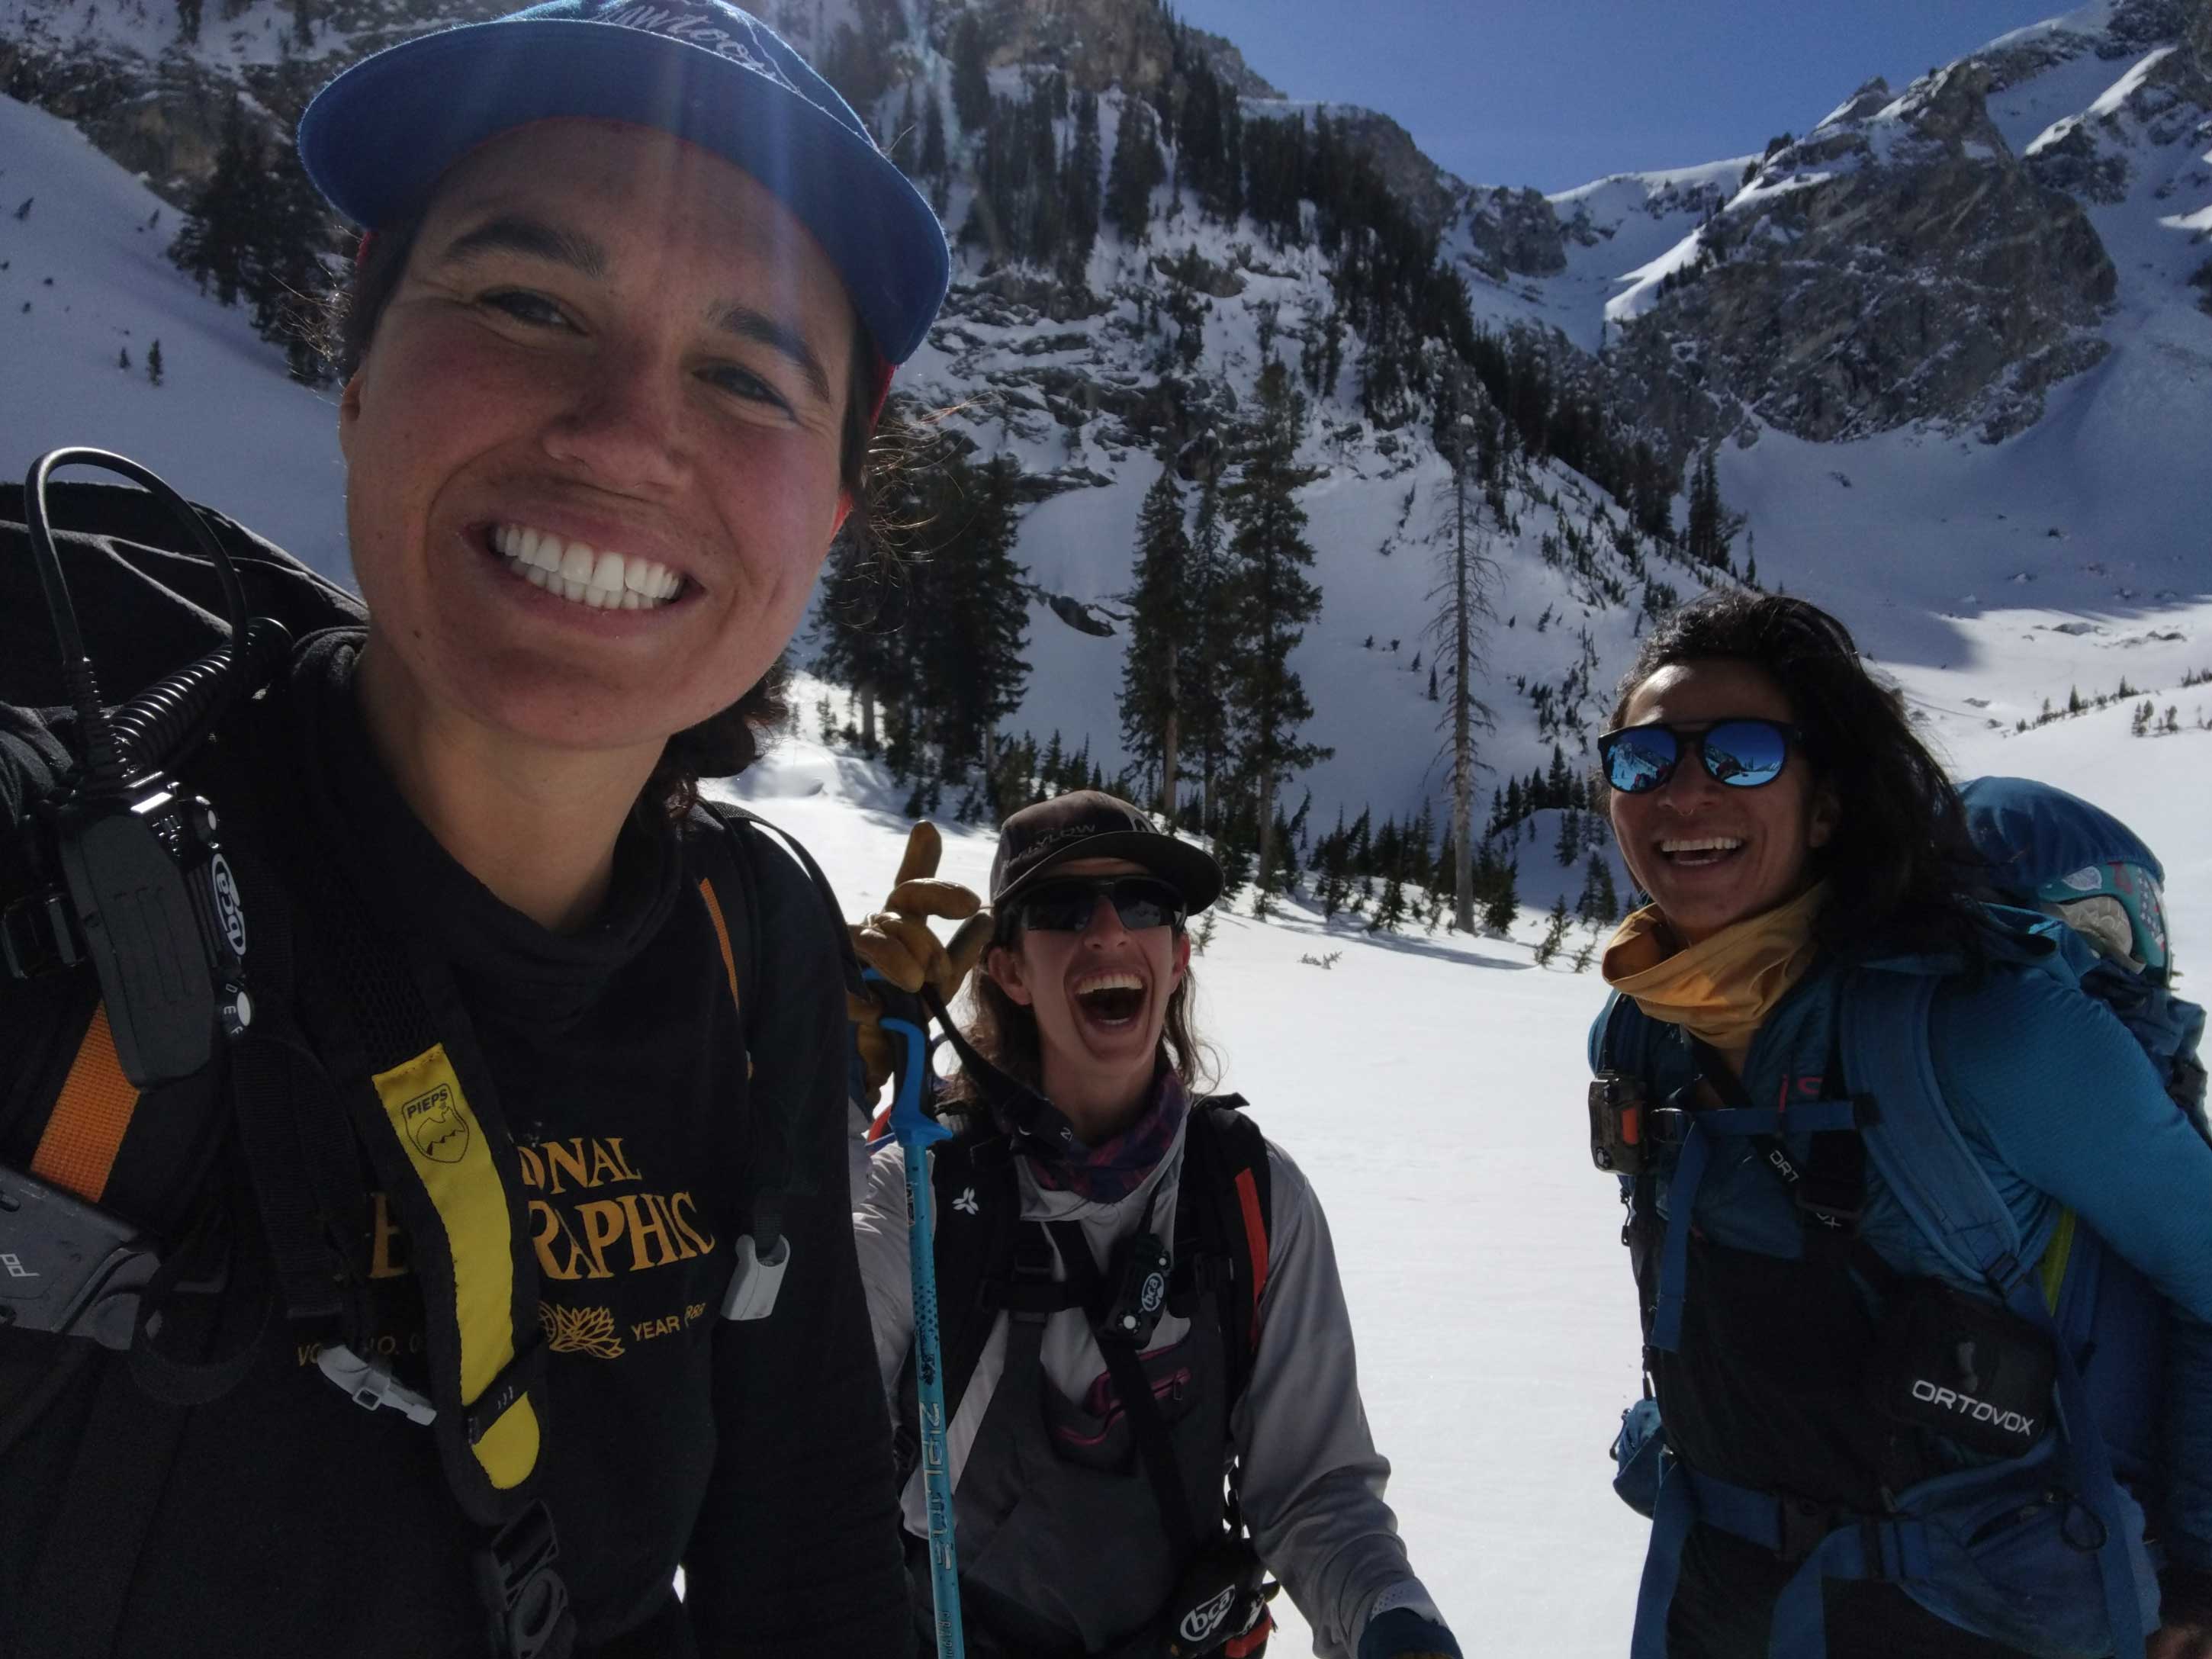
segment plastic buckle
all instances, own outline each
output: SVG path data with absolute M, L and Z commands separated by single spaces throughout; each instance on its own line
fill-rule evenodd
M 552 1569 L 560 1554 L 550 1514 L 542 1501 L 534 1501 L 503 1527 L 473 1557 L 479 1594 L 489 1612 L 492 1650 L 502 1659 L 538 1659 L 556 1650 L 555 1644 L 568 1613 L 568 1596 L 564 1583 Z
M 29 1174 L 0 1165 L 0 1327 L 87 1338 L 118 1352 L 132 1346 L 141 1295 L 160 1266 L 158 1255 L 142 1233 L 121 1218 Z
M 1644 1121 L 1647 1139 L 1654 1144 L 1669 1149 L 1679 1149 L 1686 1139 L 1690 1126 L 1691 1114 L 1681 1107 L 1669 1105 L 1648 1109 Z
M 1785 1495 L 1777 1498 L 1778 1522 L 1778 1553 L 1784 1563 L 1802 1562 L 1812 1554 L 1835 1528 L 1835 1512 L 1830 1506 Z
M 399 1382 L 387 1364 L 363 1358 L 343 1344 L 327 1343 L 317 1355 L 318 1369 L 356 1404 L 371 1412 L 387 1407 L 400 1411 L 419 1426 L 430 1425 L 437 1415 L 435 1407 L 427 1396 Z
M 778 1237 L 769 1256 L 763 1259 L 752 1236 L 740 1236 L 736 1247 L 737 1263 L 720 1308 L 723 1319 L 745 1322 L 767 1318 L 773 1311 L 793 1252 L 788 1237 Z

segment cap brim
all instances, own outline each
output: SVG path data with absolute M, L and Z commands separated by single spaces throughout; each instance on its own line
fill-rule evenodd
M 889 363 L 902 362 L 921 343 L 949 283 L 949 250 L 934 210 L 897 167 L 864 138 L 779 82 L 700 46 L 638 28 L 583 20 L 544 18 L 464 26 L 401 44 L 362 62 L 322 88 L 301 119 L 298 146 L 309 176 L 337 210 L 367 229 L 386 228 L 420 207 L 445 169 L 489 138 L 532 121 L 565 118 L 618 120 L 665 131 L 729 161 L 762 181 L 811 232 L 841 276 L 871 340 Z
M 1210 907 L 1219 896 L 1224 881 L 1220 867 L 1210 854 L 1196 845 L 1161 833 L 1132 830 L 1104 832 L 1060 846 L 991 900 L 994 908 L 1005 907 L 1066 862 L 1078 860 L 1118 859 L 1135 863 L 1170 883 L 1182 895 L 1188 914 L 1195 915 Z

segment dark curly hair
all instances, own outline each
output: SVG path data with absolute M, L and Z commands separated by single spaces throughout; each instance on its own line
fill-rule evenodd
M 699 801 L 699 779 L 738 774 L 761 757 L 773 733 L 788 722 L 787 662 L 781 658 L 734 704 L 670 738 L 641 800 L 659 803 L 672 817 L 683 817 Z M 368 354 L 380 319 L 404 274 L 424 216 L 421 211 L 364 238 L 348 283 L 332 297 L 323 328 L 322 349 L 343 380 L 350 380 Z M 893 433 L 873 428 L 877 353 L 855 316 L 840 455 L 841 481 L 854 504 L 842 534 L 865 540 L 871 538 L 876 488 L 884 458 L 898 442 Z
M 1979 961 L 1983 930 L 1974 901 L 1984 890 L 1983 863 L 1972 847 L 1957 790 L 1942 764 L 1911 727 L 1899 692 L 1868 673 L 1850 632 L 1838 619 L 1801 599 L 1732 591 L 1711 593 L 1668 613 L 1647 638 L 1620 684 L 1610 724 L 1618 727 L 1636 690 L 1662 667 L 1699 660 L 1733 659 L 1757 668 L 1781 688 L 1804 731 L 1807 758 L 1840 805 L 1838 821 L 1828 843 L 1812 855 L 1830 889 L 1814 933 L 1822 947 L 1849 958 L 1917 951 L 1954 952 Z

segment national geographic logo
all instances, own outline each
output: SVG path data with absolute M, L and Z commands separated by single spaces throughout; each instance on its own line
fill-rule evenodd
M 452 1086 L 442 1084 L 406 1103 L 400 1110 L 409 1139 L 424 1158 L 443 1164 L 456 1164 L 463 1158 L 470 1143 L 471 1127 Z

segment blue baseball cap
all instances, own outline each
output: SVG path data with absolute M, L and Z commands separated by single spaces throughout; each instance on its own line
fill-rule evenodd
M 489 138 L 530 122 L 562 118 L 609 119 L 660 129 L 745 169 L 779 198 L 817 239 L 841 277 L 886 372 L 921 345 L 948 288 L 951 262 L 942 228 L 926 198 L 877 146 L 865 123 L 791 46 L 753 15 L 721 0 L 552 0 L 495 21 L 455 27 L 405 41 L 359 62 L 324 87 L 307 106 L 298 129 L 299 152 L 310 178 L 337 211 L 372 233 L 420 209 L 447 168 Z

